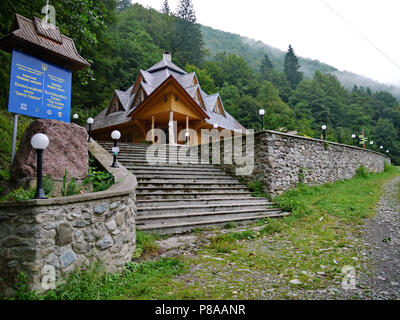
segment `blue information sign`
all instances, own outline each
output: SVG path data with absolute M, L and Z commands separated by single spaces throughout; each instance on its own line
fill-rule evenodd
M 9 96 L 9 104 L 8 111 L 14 113 L 45 119 L 55 119 L 70 123 L 71 95 L 71 86 L 72 72 L 52 64 L 14 50 L 13 52 Z

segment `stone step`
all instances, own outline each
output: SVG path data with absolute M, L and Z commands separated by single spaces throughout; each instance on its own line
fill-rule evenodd
M 122 150 L 135 151 L 146 151 L 151 146 L 147 145 L 127 145 L 119 143 L 118 144 L 117 146 Z M 173 147 L 168 146 L 163 150 L 179 152 L 183 150 L 188 150 L 186 151 L 192 150 L 187 147 L 183 146 Z M 101 144 L 102 147 L 107 150 L 111 150 L 111 148 L 115 146 L 114 145 L 113 143 L 108 143 L 110 144 Z
M 194 172 L 199 172 L 208 174 L 214 172 L 225 173 L 221 168 L 216 167 L 212 165 L 171 165 L 172 164 L 166 165 L 151 165 L 146 163 L 141 165 L 124 165 L 127 169 L 133 172 L 137 171 L 143 171 L 156 172 L 167 171 Z
M 137 215 L 137 219 L 146 219 L 150 217 L 162 218 L 167 215 L 172 215 L 185 218 L 190 215 L 194 213 L 210 213 L 215 212 L 216 214 L 219 212 L 225 212 L 241 210 L 245 211 L 246 210 L 250 212 L 254 211 L 263 210 L 268 210 L 272 209 L 277 210 L 276 208 L 272 208 L 272 204 L 266 204 L 262 202 L 252 201 L 247 203 L 235 204 L 212 204 L 190 205 L 162 206 L 138 207 Z
M 177 161 L 173 160 L 150 159 L 152 158 L 147 159 L 145 158 L 141 159 L 137 158 L 133 158 L 131 159 L 118 157 L 118 162 L 125 164 L 131 165 L 136 164 L 142 165 L 143 164 L 154 165 L 158 166 L 181 165 L 202 165 L 202 163 L 196 160 L 181 160 Z
M 161 155 L 155 155 L 155 156 L 151 154 L 147 155 L 148 154 L 134 154 L 127 152 L 121 152 L 119 153 L 118 154 L 118 158 L 127 159 L 149 159 L 163 161 L 168 161 L 171 159 L 173 159 L 177 161 L 182 159 L 182 161 L 187 160 L 187 161 L 192 160 L 194 160 L 199 161 L 199 157 L 195 156 L 185 156 L 173 154 Z M 111 149 L 109 152 L 112 153 Z
M 188 206 L 199 205 L 210 205 L 214 204 L 217 205 L 222 204 L 229 205 L 227 204 L 234 205 L 239 204 L 246 203 L 250 201 L 254 201 L 268 205 L 273 205 L 273 203 L 266 198 L 245 197 L 231 196 L 233 197 L 226 196 L 207 198 L 183 199 L 178 199 L 180 198 L 172 199 L 163 199 L 141 200 L 137 201 L 137 208 L 148 207 L 161 207 L 180 206 L 184 205 Z
M 143 190 L 137 193 L 137 200 L 162 200 L 185 199 L 201 199 L 201 200 L 214 198 L 218 196 L 225 196 L 230 197 L 234 196 L 241 197 L 249 197 L 252 195 L 249 191 L 231 190 L 226 190 L 219 192 L 210 192 L 209 190 L 201 192 L 194 192 L 190 193 L 179 191 L 173 193 L 169 192 L 164 192 L 163 190 L 153 191 Z
M 226 217 L 222 218 L 208 219 L 204 219 L 205 217 L 199 221 L 188 221 L 176 223 L 167 223 L 161 224 L 151 223 L 143 225 L 137 225 L 137 229 L 154 233 L 161 234 L 177 234 L 187 232 L 196 229 L 212 228 L 220 226 L 222 227 L 228 223 L 233 222 L 239 225 L 244 225 L 248 223 L 266 218 L 276 218 L 288 216 L 290 214 L 283 212 L 277 213 L 266 213 L 257 215 L 237 217 L 232 219 Z
M 245 192 L 249 190 L 242 185 L 226 186 L 220 187 L 222 186 L 204 186 L 192 185 L 188 186 L 176 185 L 172 185 L 168 187 L 163 186 L 161 189 L 160 186 L 147 186 L 139 185 L 137 188 L 137 193 L 147 192 L 151 193 L 152 192 L 162 191 L 164 193 L 171 193 L 175 194 L 181 192 L 186 194 L 208 192 L 212 192 L 220 194 L 231 191 Z
M 143 181 L 148 181 L 154 179 L 161 179 L 168 180 L 173 179 L 173 180 L 177 179 L 182 180 L 180 179 L 189 180 L 210 180 L 210 174 L 199 173 L 195 172 L 194 173 L 178 172 L 172 173 L 174 172 L 156 172 L 152 173 L 146 172 L 140 172 L 138 171 L 134 172 L 132 171 L 138 180 Z M 217 181 L 222 180 L 238 180 L 224 173 L 212 173 L 212 178 Z
M 157 181 L 150 181 L 148 182 L 144 181 L 140 181 L 139 186 L 140 189 L 148 188 L 161 189 L 212 189 L 230 188 L 241 189 L 246 189 L 248 188 L 236 180 L 229 180 L 222 181 L 224 182 L 212 180 L 194 181 L 190 182 L 183 180 L 178 180 L 176 181 L 172 180 L 164 181 L 161 180 Z

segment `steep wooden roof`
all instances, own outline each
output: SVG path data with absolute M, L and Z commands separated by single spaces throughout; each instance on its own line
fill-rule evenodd
M 16 14 L 14 22 L 11 29 L 11 33 L 0 39 L 0 49 L 10 52 L 14 49 L 32 55 L 70 70 L 74 71 L 78 71 L 89 67 L 89 63 L 83 58 L 79 54 L 72 39 L 61 34 L 59 28 L 43 22 L 38 18 L 35 17 L 33 21 L 18 14 Z

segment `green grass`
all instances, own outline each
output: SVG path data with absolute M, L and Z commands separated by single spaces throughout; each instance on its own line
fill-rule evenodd
M 162 260 L 139 263 L 129 262 L 122 272 L 112 274 L 104 272 L 100 265 L 86 271 L 74 272 L 67 277 L 65 282 L 56 289 L 41 297 L 42 299 L 59 300 L 113 300 L 118 299 L 122 300 L 129 299 L 169 299 L 165 289 L 168 285 L 168 279 L 182 272 L 184 267 L 181 262 L 175 259 L 160 259 Z
M 136 237 L 136 250 L 134 255 L 134 259 L 138 259 L 141 260 L 150 258 L 158 254 L 159 250 L 159 248 L 155 241 L 159 239 L 160 237 L 156 235 L 144 232 L 137 230 Z
M 373 214 L 381 195 L 381 186 L 399 173 L 398 168 L 392 169 L 383 173 L 359 175 L 352 179 L 316 187 L 309 187 L 302 185 L 275 198 L 275 202 L 289 212 L 291 216 L 279 219 L 265 219 L 258 224 L 264 226 L 259 232 L 231 233 L 219 235 L 211 239 L 211 244 L 199 253 L 200 259 L 184 258 L 186 264 L 196 268 L 180 281 L 186 281 L 191 278 L 193 283 L 184 287 L 174 298 L 178 299 L 188 297 L 206 299 L 255 299 L 268 297 L 274 299 L 293 299 L 291 294 L 300 292 L 302 297 L 314 298 L 312 293 L 330 288 L 340 288 L 343 277 L 341 270 L 346 265 L 355 266 L 359 271 L 361 267 L 359 263 L 365 259 L 361 254 L 363 243 L 361 239 L 363 222 Z M 288 282 L 293 279 L 298 279 L 303 283 L 296 287 Z M 271 290 L 271 293 L 262 296 L 259 292 L 265 289 Z M 264 282 L 264 278 L 271 279 Z M 254 281 L 255 277 L 260 281 Z M 247 237 L 242 235 L 252 235 Z

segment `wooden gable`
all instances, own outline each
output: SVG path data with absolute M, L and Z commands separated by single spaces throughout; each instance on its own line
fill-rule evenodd
M 136 93 L 142 81 L 144 80 L 142 75 L 140 73 L 139 75 L 132 90 L 131 95 L 137 94 Z
M 224 109 L 222 105 L 221 99 L 219 96 L 214 107 L 213 113 L 214 112 L 221 115 L 225 117 L 225 114 Z
M 137 106 L 141 104 L 147 96 L 143 88 L 141 86 L 137 91 L 136 95 L 133 101 L 132 106 Z
M 199 89 L 197 89 L 196 92 L 194 99 L 204 110 L 206 110 L 204 101 L 203 100 L 202 96 Z
M 114 96 L 107 111 L 107 115 L 112 113 L 122 111 L 124 110 L 121 103 L 118 98 L 116 94 L 114 94 Z

